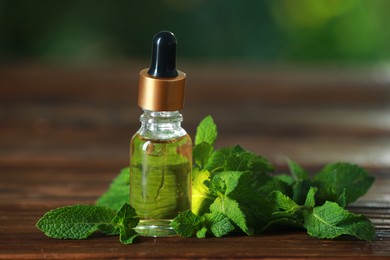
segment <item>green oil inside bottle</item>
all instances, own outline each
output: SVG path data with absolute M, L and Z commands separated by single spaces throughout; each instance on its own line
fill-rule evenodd
M 191 197 L 192 143 L 190 138 L 187 134 L 181 137 L 169 140 L 152 140 L 145 138 L 137 133 L 133 138 L 131 143 L 130 158 L 131 165 L 130 184 L 130 203 L 135 208 L 137 213 L 140 218 L 140 224 L 136 227 L 136 231 L 141 235 L 146 236 L 171 236 L 176 234 L 170 226 L 171 221 L 180 213 L 191 208 Z

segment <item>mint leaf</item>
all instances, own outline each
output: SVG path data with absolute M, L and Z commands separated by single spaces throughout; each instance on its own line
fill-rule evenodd
M 215 237 L 221 237 L 227 234 L 236 229 L 235 228 L 234 226 L 231 222 L 229 218 L 225 215 L 219 212 L 214 212 L 205 215 L 207 225 Z M 205 227 L 200 230 L 201 232 L 198 231 L 197 236 L 203 235 L 203 230 L 207 230 Z
M 225 172 L 220 172 L 216 174 L 212 180 L 210 188 L 211 192 L 212 192 L 217 196 L 221 195 L 221 194 L 225 195 L 229 195 L 237 186 L 241 177 L 244 173 L 245 172 L 235 171 L 223 171 Z
M 55 209 L 48 212 L 37 222 L 36 226 L 49 237 L 60 239 L 87 239 L 93 232 L 100 231 L 108 235 L 120 235 L 120 241 L 125 244 L 132 243 L 134 238 L 138 236 L 134 229 L 140 219 L 135 218 L 136 214 L 134 209 L 129 204 L 125 204 L 117 213 L 110 209 L 102 206 L 88 205 L 82 205 L 68 206 Z
M 202 227 L 201 229 L 196 232 L 196 237 L 199 238 L 205 238 L 207 233 L 207 229 L 206 227 Z
M 301 205 L 305 202 L 307 193 L 308 193 L 311 187 L 316 187 L 318 184 L 309 179 L 305 179 L 303 180 L 299 180 L 292 184 L 292 198 L 297 204 Z
M 277 190 L 277 191 L 274 192 L 275 200 L 276 205 L 278 209 L 284 212 L 292 212 L 296 210 L 296 209 L 300 207 L 299 205 L 295 203 L 292 199 L 281 192 Z
M 304 169 L 297 163 L 289 159 L 287 159 L 287 163 L 293 178 L 295 181 L 308 180 L 309 178 L 309 176 L 305 169 Z
M 220 198 L 217 198 L 214 202 L 210 207 L 211 213 L 219 212 L 224 214 L 244 232 L 249 235 L 252 234 L 246 223 L 246 219 L 244 214 L 242 210 L 241 210 L 237 201 L 232 199 L 228 197 L 224 197 Z
M 227 216 L 219 212 L 208 213 L 203 215 L 202 217 L 196 215 L 190 211 L 185 211 L 177 216 L 172 222 L 171 225 L 178 235 L 185 237 L 191 237 L 195 235 L 199 238 L 205 238 L 208 232 L 212 231 L 211 232 L 215 237 L 219 237 L 223 236 L 227 234 L 235 229 L 234 225 L 232 224 Z
M 306 214 L 304 225 L 309 235 L 319 238 L 335 238 L 342 235 L 350 235 L 362 240 L 371 241 L 375 235 L 374 228 L 369 220 L 365 216 L 352 213 L 344 209 L 334 202 L 327 201 L 323 206 L 315 207 L 311 213 Z
M 200 123 L 197 128 L 195 139 L 195 145 L 198 145 L 204 142 L 210 144 L 212 147 L 217 137 L 217 127 L 213 120 L 213 118 L 209 115 L 204 118 Z
M 121 208 L 124 203 L 129 203 L 130 191 L 129 184 L 130 174 L 129 167 L 122 169 L 118 176 L 113 180 L 107 192 L 105 192 L 102 196 L 97 199 L 96 205 L 106 207 L 117 211 Z
M 203 219 L 195 214 L 189 210 L 186 211 L 181 213 L 172 221 L 171 225 L 177 234 L 183 237 L 191 237 L 202 228 L 202 225 Z M 198 235 L 204 237 L 205 235 L 205 231 L 208 231 L 203 229 L 202 231 L 203 232 Z
M 122 207 L 117 213 L 115 217 L 111 221 L 113 225 L 119 229 L 120 235 L 120 242 L 124 244 L 131 244 L 138 235 L 134 229 L 138 224 L 140 220 L 136 217 L 137 215 L 134 208 L 132 208 L 129 204 L 125 203 Z
M 210 173 L 204 170 L 200 171 L 194 170 L 192 176 L 192 210 L 196 215 L 201 215 L 209 211 L 209 207 L 214 200 L 215 200 L 216 196 L 212 194 L 208 187 L 207 188 L 206 183 L 210 183 Z
M 287 159 L 287 162 L 291 175 L 284 175 L 277 177 L 286 183 L 291 187 L 291 192 L 288 193 L 295 202 L 300 205 L 304 203 L 306 196 L 309 191 L 310 187 L 317 185 L 310 179 L 308 174 L 306 170 L 300 166 L 297 162 Z
M 285 174 L 279 174 L 275 176 L 273 176 L 277 179 L 285 183 L 290 186 L 292 186 L 295 182 L 295 181 L 291 175 Z
M 275 209 L 272 215 L 272 219 L 268 222 L 267 228 L 271 227 L 275 227 L 286 226 L 296 228 L 302 228 L 304 221 L 304 217 L 307 211 L 311 211 L 315 204 L 315 194 L 318 188 L 312 187 L 307 194 L 305 204 L 302 206 L 298 205 L 296 202 L 286 195 L 279 191 L 273 192 L 273 196 L 275 205 Z
M 346 192 L 346 190 L 345 188 L 338 198 L 336 202 L 340 205 L 339 206 L 343 207 L 344 209 L 347 205 Z
M 305 201 L 306 195 L 311 187 L 318 187 L 317 198 L 319 204 L 323 204 L 326 200 L 337 202 L 340 206 L 344 207 L 366 193 L 370 186 L 372 185 L 374 178 L 367 173 L 364 169 L 356 165 L 345 163 L 334 163 L 326 165 L 314 178 L 314 180 L 309 179 L 307 172 L 297 163 L 288 159 L 288 165 L 292 176 L 284 175 L 276 177 L 287 183 L 291 188 L 291 197 L 297 204 L 302 205 Z
M 211 155 L 214 150 L 214 143 L 217 137 L 217 128 L 211 116 L 206 116 L 200 123 L 197 128 L 195 139 L 195 145 L 193 149 L 193 158 L 195 166 L 199 169 L 203 169 L 207 163 Z
M 205 169 L 211 172 L 230 171 L 250 171 L 254 173 L 268 173 L 273 171 L 274 167 L 269 161 L 264 158 L 253 153 L 245 150 L 239 146 L 224 148 L 218 150 L 214 152 L 205 167 Z
M 304 209 L 293 201 L 291 198 L 279 191 L 273 192 L 275 203 L 275 210 L 272 214 L 272 218 L 268 226 L 275 226 L 276 224 L 295 227 L 297 226 L 302 227 L 303 219 L 303 214 L 302 212 Z
M 371 186 L 374 181 L 374 177 L 369 175 L 366 170 L 356 165 L 347 163 L 332 163 L 327 165 L 316 175 L 314 179 L 319 184 L 318 198 L 323 201 L 329 200 L 337 202 L 345 191 L 345 204 L 348 204 L 357 200 L 361 196 L 365 194 Z
M 49 237 L 60 239 L 84 239 L 89 237 L 93 233 L 102 227 L 102 231 L 107 234 L 115 234 L 115 228 L 111 222 L 115 215 L 115 211 L 102 206 L 86 205 L 76 205 L 74 206 L 68 206 L 55 209 L 48 212 L 37 222 L 36 226 Z
M 264 229 L 271 217 L 274 207 L 269 197 L 272 191 L 282 188 L 280 181 L 265 174 L 257 174 L 250 172 L 228 171 L 226 172 L 217 172 L 211 182 L 210 190 L 217 198 L 210 207 L 211 212 L 219 212 L 225 215 L 244 232 L 250 235 L 255 231 Z
M 268 225 L 268 224 L 273 218 L 272 214 L 275 210 L 275 203 L 272 197 L 272 193 L 277 190 L 285 192 L 285 188 L 286 184 L 277 179 L 265 174 L 252 173 L 248 171 L 237 175 L 238 183 L 233 182 L 226 186 L 235 187 L 233 190 L 229 191 L 228 196 L 238 202 L 240 210 L 242 211 L 245 216 L 246 222 L 249 229 L 255 232 L 262 232 Z
M 316 187 L 310 187 L 309 191 L 308 191 L 304 205 L 305 207 L 309 207 L 313 208 L 314 207 L 316 203 L 315 198 L 316 192 L 317 194 L 318 188 Z
M 203 169 L 207 163 L 211 155 L 214 150 L 214 148 L 211 144 L 204 142 L 202 142 L 194 147 L 193 150 L 193 155 L 194 161 L 196 165 L 199 169 Z

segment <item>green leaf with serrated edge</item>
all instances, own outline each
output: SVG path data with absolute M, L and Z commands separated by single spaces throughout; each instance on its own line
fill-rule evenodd
M 249 172 L 245 172 L 239 175 L 233 175 L 229 177 L 237 176 L 238 180 L 237 186 L 233 181 L 234 190 L 229 191 L 228 197 L 233 199 L 238 202 L 240 209 L 244 213 L 247 226 L 254 230 L 254 232 L 261 232 L 272 218 L 272 214 L 274 211 L 275 204 L 271 197 L 272 192 L 276 190 L 284 191 L 287 185 L 279 180 L 268 175 Z M 218 173 L 217 175 L 222 173 Z
M 269 161 L 264 158 L 253 153 L 245 150 L 239 146 L 224 148 L 214 151 L 205 168 L 211 172 L 230 171 L 250 171 L 254 173 L 268 173 L 273 171 L 274 167 Z
M 105 207 L 90 205 L 76 205 L 74 206 L 68 206 L 55 209 L 48 212 L 37 222 L 36 226 L 48 236 L 53 238 L 62 239 L 84 239 L 89 237 L 94 232 L 99 230 L 99 227 L 104 227 L 103 231 L 107 231 L 107 233 L 114 233 L 115 229 L 111 222 L 115 215 L 115 211 Z
M 119 229 L 120 233 L 120 242 L 124 244 L 131 244 L 138 235 L 134 229 L 138 224 L 140 219 L 136 217 L 137 215 L 134 208 L 129 205 L 130 204 L 125 203 L 117 213 L 115 217 L 112 220 L 112 224 L 116 226 Z
M 375 235 L 375 231 L 371 222 L 364 216 L 359 214 L 355 214 L 348 211 L 339 206 L 337 203 L 327 201 L 324 205 L 315 207 L 312 212 L 306 214 L 304 225 L 309 235 L 319 238 L 329 238 L 327 239 L 335 238 L 342 235 L 350 235 L 362 240 L 371 241 Z
M 293 200 L 284 194 L 280 191 L 279 192 L 278 190 L 273 192 L 275 198 L 275 202 L 278 209 L 285 212 L 292 212 L 298 207 L 299 207 Z
M 251 234 L 253 229 L 255 230 L 262 230 L 267 224 L 273 211 L 273 204 L 268 198 L 272 191 L 279 189 L 284 189 L 281 187 L 285 184 L 280 181 L 265 174 L 258 174 L 250 172 L 229 171 L 225 172 L 217 172 L 211 181 L 210 190 L 213 194 L 223 200 L 228 198 L 237 202 L 239 206 L 239 210 L 244 216 L 247 228 L 243 225 L 239 226 L 238 220 L 230 219 L 241 228 L 244 228 L 243 231 Z M 225 212 L 221 211 L 230 218 L 231 216 Z
M 274 177 L 285 183 L 290 186 L 293 185 L 293 184 L 295 181 L 292 177 L 291 175 L 283 174 L 277 174 L 279 175 L 275 175 Z
M 216 173 L 216 174 L 213 178 L 211 183 L 210 190 L 212 192 L 216 195 L 218 195 L 221 193 L 225 195 L 229 195 L 237 186 L 239 182 L 239 180 L 244 172 L 236 171 L 225 171 L 223 172 Z
M 130 172 L 128 167 L 121 170 L 121 171 L 116 178 L 114 178 L 107 192 L 106 192 L 100 197 L 96 200 L 96 205 L 100 206 L 104 206 L 117 211 L 121 208 L 124 203 L 129 203 L 130 191 L 129 182 L 130 176 Z
M 295 183 L 296 183 L 292 177 L 291 175 L 283 174 L 276 174 L 278 175 L 274 175 L 273 178 L 278 181 L 279 185 L 283 185 L 283 188 L 279 189 L 283 191 L 283 193 L 292 198 L 293 198 L 293 190 L 292 188 Z
M 281 192 L 277 191 L 273 192 L 276 209 L 272 214 L 272 218 L 269 222 L 266 228 L 286 227 L 301 228 L 303 227 L 304 217 L 308 210 L 310 212 L 315 205 L 315 195 L 317 188 L 312 186 L 306 196 L 306 200 L 304 205 L 302 206 L 299 205 L 289 197 Z
M 305 169 L 304 169 L 297 163 L 289 159 L 287 159 L 287 163 L 290 170 L 292 176 L 294 180 L 298 181 L 303 180 L 308 180 L 309 178 L 309 176 Z
M 194 147 L 193 150 L 193 158 L 197 168 L 202 169 L 204 168 L 208 161 L 211 156 L 212 152 L 214 151 L 214 147 L 210 144 L 205 142 L 202 142 Z
M 228 197 L 224 197 L 222 198 L 220 197 L 215 200 L 213 204 L 211 204 L 210 209 L 211 213 L 217 212 L 222 213 L 224 214 L 246 234 L 250 235 L 252 234 L 246 223 L 245 215 L 244 214 L 240 208 L 238 202 Z
M 177 234 L 183 237 L 191 237 L 195 234 L 202 228 L 202 224 L 203 220 L 200 216 L 195 215 L 194 213 L 189 210 L 180 213 L 176 218 L 175 217 L 171 223 L 172 228 L 174 229 Z
M 311 180 L 298 180 L 300 181 L 296 181 L 292 186 L 292 198 L 297 204 L 301 205 L 305 202 L 306 196 L 309 191 L 311 187 L 316 187 L 317 185 L 316 183 Z
M 344 189 L 342 193 L 340 195 L 337 200 L 337 202 L 339 205 L 340 206 L 343 208 L 345 208 L 347 206 L 346 195 L 346 189 Z
M 306 207 L 314 207 L 316 203 L 315 198 L 315 194 L 317 193 L 318 189 L 317 187 L 310 187 L 309 191 L 308 191 L 304 205 Z
M 235 229 L 234 225 L 232 224 L 227 216 L 219 212 L 214 212 L 205 214 L 202 216 L 198 216 L 194 214 L 190 211 L 185 211 L 177 216 L 172 222 L 171 225 L 178 235 L 185 237 L 191 237 L 195 235 L 199 238 L 203 238 L 207 236 L 208 231 L 211 231 L 212 235 L 216 237 L 220 237 L 227 234 Z
M 121 243 L 126 245 L 128 244 L 132 244 L 135 240 L 135 239 L 139 237 L 138 233 L 133 229 L 127 228 L 123 229 L 120 229 L 120 237 L 119 239 Z
M 207 225 L 215 237 L 221 237 L 228 234 L 235 229 L 234 225 L 231 222 L 227 216 L 219 212 L 212 212 L 214 213 L 205 214 L 205 218 Z
M 303 215 L 302 211 L 302 207 L 296 204 L 292 199 L 281 192 L 279 191 L 274 191 L 273 194 L 275 205 L 275 210 L 272 214 L 272 218 L 271 222 L 274 224 L 277 223 L 281 223 L 282 218 L 284 221 L 284 225 L 290 224 L 287 222 L 288 218 L 294 227 L 296 223 L 302 223 L 303 221 Z
M 210 181 L 210 174 L 208 171 L 204 170 L 200 171 L 198 170 L 194 170 L 192 176 L 192 212 L 193 212 L 198 215 L 201 215 L 209 211 L 209 207 L 214 200 L 215 200 L 216 196 L 212 194 L 208 187 L 204 184 Z
M 213 120 L 213 118 L 209 115 L 204 118 L 199 124 L 197 128 L 195 139 L 195 145 L 199 145 L 203 142 L 213 145 L 217 137 L 217 127 Z
M 359 197 L 365 194 L 371 186 L 374 181 L 374 177 L 368 174 L 366 170 L 356 165 L 347 163 L 332 163 L 325 166 L 313 179 L 318 182 L 319 188 L 317 195 L 318 199 L 322 201 L 328 200 L 337 202 L 340 196 L 345 191 L 346 204 L 356 201 Z

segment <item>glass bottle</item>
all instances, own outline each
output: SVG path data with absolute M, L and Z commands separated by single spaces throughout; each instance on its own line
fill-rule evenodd
M 184 99 L 185 74 L 175 69 L 176 49 L 176 39 L 171 32 L 162 31 L 154 36 L 151 67 L 140 72 L 138 105 L 144 110 L 140 118 L 141 126 L 131 140 L 130 151 L 130 203 L 135 209 L 140 220 L 136 230 L 140 235 L 156 237 L 175 235 L 175 232 L 170 225 L 171 221 L 181 212 L 191 209 L 191 181 L 192 159 L 192 140 L 181 125 L 183 118 L 178 110 L 183 107 Z
M 130 181 L 131 185 L 130 198 L 131 203 L 141 220 L 140 223 L 136 229 L 139 234 L 146 236 L 165 236 L 176 235 L 170 226 L 172 219 L 182 212 L 191 208 L 191 193 L 192 145 L 191 138 L 181 126 L 182 117 L 178 111 L 168 112 L 156 112 L 145 110 L 140 119 L 142 123 L 140 130 L 133 136 L 131 144 L 131 176 Z

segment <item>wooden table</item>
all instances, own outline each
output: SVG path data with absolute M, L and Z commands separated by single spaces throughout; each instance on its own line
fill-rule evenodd
M 139 126 L 138 118 L 141 112 L 136 103 L 138 70 L 146 66 L 146 61 L 129 64 L 91 67 L 73 67 L 32 64 L 1 65 L 0 71 L 0 259 L 83 258 L 87 259 L 110 258 L 243 258 L 288 259 L 324 258 L 353 259 L 390 259 L 390 83 L 388 74 L 379 70 L 283 69 L 253 68 L 249 71 L 246 67 L 184 64 L 181 68 L 188 73 L 184 126 L 193 137 L 198 122 L 205 116 L 211 114 L 219 127 L 218 147 L 238 144 L 271 160 L 282 171 L 286 170 L 285 157 L 289 157 L 314 171 L 329 161 L 349 161 L 366 167 L 377 179 L 370 191 L 349 209 L 355 212 L 365 213 L 376 225 L 376 240 L 370 243 L 344 237 L 334 240 L 322 240 L 311 238 L 304 232 L 292 232 L 268 233 L 251 237 L 242 236 L 204 239 L 189 238 L 141 238 L 138 243 L 127 246 L 120 244 L 117 237 L 102 237 L 98 235 L 83 241 L 59 240 L 48 238 L 35 227 L 37 220 L 47 211 L 57 207 L 74 204 L 92 204 L 107 188 L 111 180 L 121 168 L 127 166 L 129 139 Z

